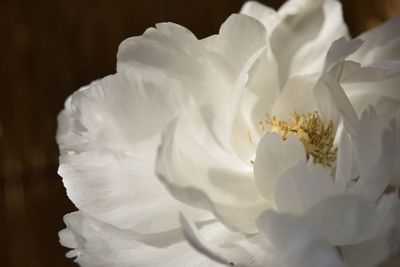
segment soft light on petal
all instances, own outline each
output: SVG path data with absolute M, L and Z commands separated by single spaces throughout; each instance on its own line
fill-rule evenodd
M 287 169 L 295 165 L 299 162 L 303 162 L 305 165 L 306 158 L 306 154 L 303 143 L 293 136 L 289 136 L 287 140 L 283 141 L 280 135 L 273 133 L 267 133 L 260 142 L 256 154 L 256 158 L 254 164 L 254 172 L 255 182 L 260 193 L 269 201 L 273 201 L 275 197 L 275 188 L 279 178 Z

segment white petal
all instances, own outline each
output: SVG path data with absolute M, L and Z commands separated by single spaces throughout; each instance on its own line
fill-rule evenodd
M 342 19 L 341 4 L 337 1 L 289 1 L 279 9 L 279 14 L 284 17 L 283 21 L 276 27 L 271 37 L 271 46 L 279 64 L 281 86 L 283 86 L 288 77 L 293 75 L 308 74 L 321 71 L 320 70 L 323 65 L 323 58 L 328 49 L 331 42 L 338 38 L 348 35 L 347 28 Z
M 239 14 L 233 14 L 223 23 L 218 34 L 207 38 L 201 41 L 207 50 L 215 52 L 224 57 L 236 74 L 238 74 L 242 71 L 243 67 L 254 53 L 265 46 L 266 32 L 264 26 L 256 20 L 247 16 Z
M 67 190 L 67 194 L 77 207 L 94 217 L 121 228 L 133 228 L 137 231 L 144 232 L 156 232 L 179 227 L 178 212 L 180 208 L 189 209 L 172 198 L 155 176 L 153 169 L 158 142 L 161 129 L 174 115 L 176 107 L 179 103 L 179 99 L 173 97 L 174 93 L 169 86 L 172 82 L 164 75 L 158 76 L 154 73 L 150 74 L 146 72 L 126 70 L 113 76 L 107 77 L 94 83 L 88 88 L 75 93 L 66 104 L 66 108 L 59 117 L 60 125 L 57 138 L 61 151 L 59 173 L 63 178 L 63 182 Z M 193 209 L 189 214 L 196 215 L 193 220 L 210 218 L 211 214 L 206 214 Z M 168 214 L 172 216 L 163 216 L 161 221 L 154 215 Z
M 318 104 L 320 110 L 324 116 L 324 118 L 328 118 L 332 119 L 334 123 L 337 122 L 337 118 L 335 118 L 335 113 L 338 112 L 343 120 L 346 129 L 350 134 L 354 136 L 358 132 L 359 122 L 358 116 L 341 86 L 331 73 L 327 73 L 322 76 L 320 80 L 317 84 L 314 90 Z
M 307 211 L 306 216 L 319 230 L 321 234 L 333 246 L 338 246 L 355 244 L 370 239 L 384 229 L 391 222 L 393 214 L 393 208 L 396 198 L 394 195 L 385 196 L 376 204 L 366 199 L 359 195 L 336 195 L 323 200 Z
M 257 223 L 259 229 L 265 236 L 279 253 L 288 266 L 305 267 L 318 267 L 322 266 L 327 267 L 344 267 L 345 265 L 341 262 L 340 258 L 335 249 L 325 242 L 321 237 L 318 232 L 305 218 L 287 214 L 280 214 L 273 211 L 269 211 L 264 213 L 258 218 Z
M 348 246 L 339 247 L 345 262 L 352 267 L 373 267 L 377 266 L 382 263 L 386 262 L 393 253 L 397 252 L 396 243 L 399 241 L 396 233 L 390 230 L 385 231 L 376 237 L 366 241 L 356 244 Z
M 314 92 L 320 110 L 325 120 L 332 120 L 335 125 L 337 125 L 339 120 L 338 113 L 341 115 L 345 126 L 352 136 L 356 134 L 358 127 L 358 117 L 339 82 L 341 81 L 345 64 L 344 60 L 362 45 L 362 41 L 357 39 L 348 41 L 344 37 L 333 42 L 326 55 L 323 71 L 322 75 L 315 87 Z
M 61 244 L 70 248 L 75 249 L 68 253 L 68 257 L 76 257 L 75 261 L 81 266 L 86 267 L 124 267 L 139 266 L 143 267 L 170 266 L 221 266 L 221 265 L 208 259 L 208 258 L 194 250 L 185 240 L 180 230 L 171 231 L 157 234 L 141 235 L 128 230 L 122 230 L 97 220 L 80 212 L 74 212 L 63 217 L 67 227 L 59 233 Z
M 195 225 L 190 221 L 186 219 L 184 215 L 181 215 L 181 221 L 184 233 L 186 237 L 192 246 L 197 250 L 212 259 L 223 264 L 234 266 L 246 266 L 254 262 L 256 256 L 242 247 L 238 246 L 233 243 L 229 243 L 222 247 L 205 241 L 198 231 Z
M 299 162 L 305 163 L 306 157 L 304 146 L 296 137 L 289 136 L 287 140 L 283 141 L 280 135 L 273 133 L 267 133 L 260 142 L 257 149 L 255 162 L 254 165 L 254 172 L 255 182 L 260 193 L 269 201 L 274 201 L 275 189 L 278 180 L 284 172 L 295 165 Z
M 381 25 L 366 32 L 360 35 L 358 38 L 365 40 L 365 44 L 355 54 L 350 57 L 364 65 L 370 64 L 381 61 L 388 60 L 400 59 L 400 54 L 398 48 L 400 44 L 400 18 L 396 17 Z
M 384 80 L 390 79 L 399 75 L 400 73 L 400 60 L 390 60 L 388 61 L 384 61 L 378 62 L 368 65 L 362 66 L 360 63 L 352 61 L 347 61 L 344 63 L 341 81 L 345 83 L 355 83 L 374 82 L 378 82 Z
M 344 83 L 343 85 L 346 92 L 354 108 L 359 115 L 370 106 L 374 108 L 379 115 L 384 116 L 390 116 L 395 113 L 400 105 L 400 94 L 398 89 L 398 85 L 400 81 L 400 76 L 397 77 L 380 81 L 375 82 L 361 83 Z
M 282 18 L 275 10 L 256 1 L 247 1 L 242 7 L 240 11 L 240 13 L 250 16 L 256 19 L 262 23 L 269 33 L 271 33 L 276 25 L 280 22 L 281 22 Z
M 278 82 L 278 71 L 276 62 L 267 43 L 263 52 L 248 72 L 248 79 L 246 84 L 241 93 L 232 130 L 231 140 L 232 146 L 241 158 L 247 162 L 254 159 L 254 152 L 259 141 L 264 134 L 263 130 L 259 128 L 259 122 L 265 120 L 265 113 L 272 114 L 271 110 L 280 90 Z M 251 141 L 243 137 L 251 133 Z
M 212 112 L 220 115 L 214 108 L 220 107 L 224 110 L 227 104 L 226 99 L 231 97 L 238 74 L 222 55 L 208 50 L 203 43 L 196 38 L 190 31 L 181 26 L 171 23 L 157 24 L 157 28 L 149 28 L 142 36 L 130 38 L 121 43 L 118 53 L 118 71 L 132 67 L 136 69 L 149 70 L 154 73 L 160 72 L 175 81 L 181 95 L 194 97 L 200 106 L 211 108 Z
M 218 144 L 209 128 L 204 124 L 204 120 L 194 109 L 189 112 L 182 113 L 178 120 L 166 131 L 158 153 L 156 169 L 158 176 L 176 198 L 190 205 L 212 211 L 222 222 L 233 229 L 239 229 L 244 232 L 254 233 L 255 229 L 254 221 L 261 211 L 270 207 L 269 203 L 259 195 L 254 183 L 250 167 L 235 156 L 235 154 Z
M 382 152 L 381 146 L 382 142 L 382 136 L 383 130 L 381 121 L 374 109 L 370 107 L 364 111 L 361 116 L 360 123 L 359 133 L 357 136 L 357 144 L 356 146 L 358 154 L 358 159 L 361 172 L 362 175 L 366 175 L 374 169 L 379 157 Z
M 305 114 L 309 112 L 313 112 L 318 110 L 318 106 L 313 92 L 314 87 L 318 80 L 318 77 L 315 75 L 308 75 L 304 76 L 296 76 L 289 79 L 283 88 L 282 92 L 276 100 L 273 106 L 270 114 L 271 114 L 281 119 L 286 120 L 293 114 L 294 110 L 299 114 Z
M 356 39 L 348 40 L 344 37 L 334 41 L 327 52 L 324 65 L 324 71 L 322 72 L 330 72 L 335 65 L 341 62 L 342 62 L 348 57 L 356 51 L 362 46 L 363 42 L 361 39 Z
M 336 185 L 344 191 L 349 184 L 352 178 L 352 166 L 353 160 L 352 153 L 353 155 L 352 143 L 348 135 L 345 131 L 342 131 L 340 142 L 338 148 L 336 167 L 335 181 Z
M 298 214 L 302 214 L 315 205 L 324 199 L 331 196 L 339 194 L 340 190 L 335 184 L 330 175 L 330 169 L 322 167 L 321 165 L 309 164 L 303 161 L 297 164 L 293 167 L 289 169 L 280 176 L 275 189 L 275 200 L 277 208 L 280 212 L 284 212 Z
M 377 116 L 373 109 L 371 108 L 363 114 L 360 132 L 357 142 L 357 146 L 361 176 L 355 185 L 351 188 L 352 192 L 356 192 L 362 194 L 373 201 L 377 200 L 382 194 L 391 181 L 394 170 L 394 165 L 396 158 L 396 139 L 395 135 L 392 131 L 381 129 Z

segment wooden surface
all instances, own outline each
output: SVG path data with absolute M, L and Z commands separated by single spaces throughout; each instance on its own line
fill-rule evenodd
M 56 126 L 56 116 L 61 109 L 65 98 L 81 86 L 93 80 L 115 72 L 116 51 L 119 43 L 127 37 L 141 34 L 146 28 L 163 21 L 171 21 L 184 25 L 201 38 L 217 32 L 220 25 L 230 13 L 237 12 L 244 0 L 204 0 L 200 1 L 168 0 L 148 0 L 144 1 L 130 0 L 107 1 L 61 0 L 0 0 L 0 262 L 0 266 L 74 266 L 73 262 L 64 258 L 65 249 L 58 244 L 57 232 L 63 228 L 62 215 L 75 209 L 67 198 L 60 179 L 56 173 L 58 158 L 58 151 L 54 138 Z M 389 17 L 399 13 L 399 1 L 391 0 L 378 1 L 350 0 L 344 1 L 345 15 L 353 35 L 380 23 Z M 282 1 L 260 1 L 276 8 Z

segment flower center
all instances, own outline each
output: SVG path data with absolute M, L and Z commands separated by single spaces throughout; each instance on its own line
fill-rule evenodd
M 283 141 L 287 139 L 289 135 L 295 135 L 304 145 L 306 152 L 307 160 L 313 159 L 312 160 L 314 164 L 320 164 L 327 167 L 332 167 L 332 164 L 336 161 L 337 150 L 334 146 L 333 129 L 333 123 L 330 119 L 329 124 L 325 126 L 318 112 L 303 114 L 305 115 L 299 115 L 295 112 L 293 112 L 288 121 L 281 120 L 277 120 L 275 116 L 271 117 L 267 115 L 266 123 L 272 132 L 278 133 L 282 137 Z M 263 123 L 260 121 L 260 127 L 264 128 Z

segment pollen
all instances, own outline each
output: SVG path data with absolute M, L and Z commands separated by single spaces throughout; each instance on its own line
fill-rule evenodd
M 305 148 L 307 160 L 311 160 L 315 164 L 320 164 L 327 167 L 332 167 L 332 166 L 336 159 L 337 153 L 337 148 L 334 147 L 333 128 L 333 122 L 329 121 L 325 126 L 318 112 L 311 112 L 304 115 L 300 115 L 295 112 L 293 112 L 288 121 L 279 120 L 274 116 L 271 117 L 267 115 L 266 124 L 271 131 L 279 134 L 283 140 L 287 140 L 289 135 L 294 135 L 302 142 Z

